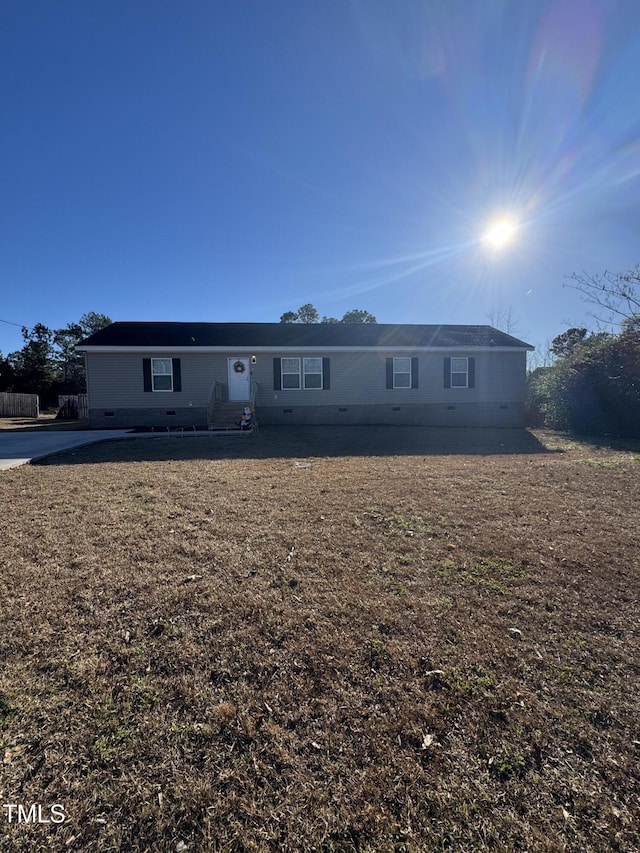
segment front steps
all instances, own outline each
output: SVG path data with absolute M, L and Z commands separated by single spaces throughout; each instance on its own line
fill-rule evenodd
M 251 406 L 250 401 L 244 401 L 224 402 L 216 401 L 212 412 L 209 413 L 208 424 L 209 429 L 215 431 L 226 431 L 251 432 L 251 429 L 245 430 L 240 430 L 240 422 L 242 413 L 245 406 Z

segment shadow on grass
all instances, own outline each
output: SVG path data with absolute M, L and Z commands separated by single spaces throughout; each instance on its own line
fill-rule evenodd
M 37 418 L 0 418 L 0 430 L 6 432 L 33 433 L 88 430 L 87 422 L 76 420 L 61 420 L 51 417 Z
M 261 428 L 258 434 L 245 436 L 195 435 L 190 434 L 150 437 L 145 436 L 109 441 L 64 451 L 33 463 L 40 465 L 81 464 L 182 460 L 243 458 L 254 459 L 360 456 L 389 456 L 492 455 L 557 453 L 563 450 L 550 450 L 530 432 L 524 429 L 445 428 L 398 426 L 270 426 Z

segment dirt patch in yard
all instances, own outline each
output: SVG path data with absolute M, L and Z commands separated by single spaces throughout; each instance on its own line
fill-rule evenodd
M 632 449 L 605 449 L 559 436 L 500 431 L 505 446 L 478 430 L 465 448 L 453 433 L 438 443 L 435 431 L 391 431 L 373 428 L 353 431 L 267 430 L 243 439 L 134 439 L 74 450 L 42 464 L 4 472 L 0 482 L 1 601 L 0 745 L 3 803 L 64 804 L 64 824 L 11 824 L 0 814 L 2 850 L 363 851 L 627 851 L 639 848 L 639 652 L 640 454 Z

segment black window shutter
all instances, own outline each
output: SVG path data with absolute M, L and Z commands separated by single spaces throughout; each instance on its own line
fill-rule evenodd
M 393 389 L 393 358 L 386 358 L 386 389 Z
M 173 380 L 173 392 L 179 392 L 182 390 L 181 381 L 181 363 L 179 358 L 172 358 Z
M 418 357 L 411 357 L 411 388 L 418 388 Z
M 326 357 L 323 357 L 322 362 L 323 376 L 322 383 L 323 390 L 330 390 L 330 358 Z
M 151 358 L 143 358 L 143 370 L 144 392 L 151 392 L 152 390 L 151 362 Z
M 274 390 L 281 390 L 281 358 L 273 358 L 273 374 Z
M 444 360 L 444 388 L 451 388 L 451 358 L 447 356 Z
M 475 388 L 475 357 L 468 357 L 468 388 Z

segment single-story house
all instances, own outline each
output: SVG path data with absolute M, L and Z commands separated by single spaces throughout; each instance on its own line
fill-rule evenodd
M 445 325 L 116 322 L 88 337 L 77 347 L 86 357 L 89 419 L 91 427 L 180 426 L 213 426 L 218 422 L 239 420 L 244 404 L 255 407 L 257 421 L 267 424 L 396 424 L 518 427 L 523 425 L 526 376 L 526 354 L 533 346 L 487 325 Z

